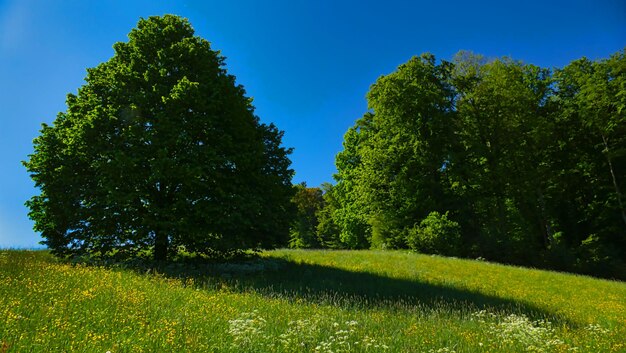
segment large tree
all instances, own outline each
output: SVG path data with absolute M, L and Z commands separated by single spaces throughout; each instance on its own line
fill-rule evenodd
M 337 155 L 336 163 L 338 171 L 336 193 L 341 206 L 337 211 L 337 223 L 341 229 L 344 242 L 361 246 L 362 239 L 367 239 L 373 247 L 398 247 L 404 245 L 403 231 L 412 227 L 434 210 L 445 211 L 445 171 L 449 153 L 448 147 L 451 138 L 454 94 L 448 82 L 451 66 L 446 62 L 437 65 L 433 55 L 425 54 L 420 57 L 415 57 L 399 67 L 397 71 L 381 77 L 372 86 L 367 96 L 369 111 L 344 136 L 344 150 Z M 356 242 L 347 239 L 361 240 Z
M 224 68 L 224 58 L 210 47 L 209 42 L 197 36 L 188 21 L 171 15 L 142 19 L 129 35 L 129 41 L 114 44 L 115 54 L 110 60 L 88 70 L 85 84 L 67 98 L 67 111 L 59 114 L 51 126 L 44 124 L 40 136 L 34 140 L 34 152 L 25 164 L 41 193 L 27 202 L 36 230 L 41 232 L 45 244 L 57 254 L 91 253 L 100 254 L 120 253 L 131 254 L 148 249 L 153 250 L 155 260 L 166 260 L 172 249 L 183 245 L 187 250 L 204 253 L 246 248 L 266 247 L 285 243 L 288 237 L 292 171 L 288 157 L 290 151 L 281 146 L 282 133 L 273 124 L 267 125 L 260 122 L 244 90 Z
M 606 59 L 594 62 L 584 58 L 575 61 L 555 73 L 556 96 L 555 101 L 558 107 L 554 136 L 559 148 L 554 151 L 554 160 L 559 162 L 553 181 L 562 190 L 559 205 L 555 210 L 556 222 L 563 235 L 561 242 L 568 247 L 580 247 L 582 262 L 588 261 L 597 262 L 605 258 L 621 258 L 626 261 L 626 199 L 624 195 L 626 170 L 626 52 L 621 51 Z
M 524 253 L 533 253 L 530 249 L 545 248 L 549 241 L 545 208 L 546 182 L 549 163 L 544 157 L 543 149 L 549 144 L 545 103 L 549 92 L 549 71 L 506 58 L 485 62 L 464 53 L 455 59 L 456 70 L 453 80 L 457 92 L 455 134 L 458 144 L 454 154 L 454 163 L 450 169 L 451 179 L 463 200 L 471 206 L 471 227 L 475 229 L 481 246 L 477 255 L 506 258 L 523 243 Z
M 331 190 L 338 206 L 333 210 L 331 217 L 332 221 L 337 227 L 339 231 L 339 240 L 345 247 L 353 249 L 358 248 L 365 248 L 369 246 L 371 235 L 368 219 L 371 203 L 367 201 L 369 197 L 368 186 L 361 182 L 363 176 L 369 172 L 364 167 L 362 149 L 368 143 L 373 133 L 373 114 L 366 112 L 364 116 L 356 121 L 355 126 L 351 127 L 345 134 L 343 144 L 344 150 L 337 154 L 335 162 L 338 171 L 334 177 L 338 184 Z

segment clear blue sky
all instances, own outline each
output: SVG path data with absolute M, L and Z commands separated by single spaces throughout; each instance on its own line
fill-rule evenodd
M 460 49 L 470 50 L 492 57 L 507 56 L 544 67 L 560 67 L 579 57 L 604 58 L 626 46 L 626 2 L 622 0 L 568 1 L 426 1 L 251 1 L 162 1 L 0 0 L 0 210 L 0 247 L 35 247 L 41 239 L 33 231 L 23 202 L 37 192 L 21 163 L 32 150 L 32 139 L 37 136 L 41 122 L 51 123 L 59 111 L 65 110 L 65 95 L 81 86 L 87 69 L 111 58 L 113 42 L 123 41 L 140 17 L 173 13 L 189 19 L 199 35 L 205 38 L 227 58 L 227 68 L 254 98 L 257 113 L 264 122 L 273 122 L 285 132 L 285 145 L 296 148 L 292 158 L 296 182 L 305 181 L 312 187 L 333 179 L 335 154 L 340 151 L 343 134 L 366 109 L 365 93 L 378 76 L 389 73 L 412 56 L 428 51 L 443 59 L 450 59 Z

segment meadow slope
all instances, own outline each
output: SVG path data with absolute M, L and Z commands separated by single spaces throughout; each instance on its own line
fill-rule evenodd
M 280 250 L 265 252 L 255 259 L 238 263 L 204 265 L 174 264 L 154 270 L 77 265 L 58 261 L 45 251 L 15 251 L 1 250 L 0 259 L 0 353 L 19 352 L 393 352 L 626 352 L 626 283 L 574 275 L 506 266 L 476 261 L 422 255 L 398 251 L 320 251 Z

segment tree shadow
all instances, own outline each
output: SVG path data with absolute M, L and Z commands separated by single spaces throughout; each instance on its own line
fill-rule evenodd
M 402 279 L 366 272 L 360 272 L 326 266 L 296 262 L 287 259 L 267 258 L 260 258 L 243 262 L 212 264 L 171 264 L 155 269 L 162 275 L 185 280 L 192 279 L 193 286 L 200 288 L 220 288 L 226 285 L 230 290 L 243 293 L 252 292 L 271 298 L 278 298 L 294 301 L 304 301 L 316 304 L 355 308 L 373 308 L 386 310 L 409 311 L 441 310 L 464 316 L 480 310 L 486 310 L 506 315 L 511 314 L 525 315 L 532 320 L 546 319 L 554 323 L 564 324 L 573 328 L 579 325 L 565 317 L 522 301 L 506 299 L 451 285 L 429 283 L 418 279 Z

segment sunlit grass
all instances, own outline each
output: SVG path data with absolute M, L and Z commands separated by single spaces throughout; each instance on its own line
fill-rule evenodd
M 44 251 L 0 251 L 0 352 L 236 352 L 569 352 L 626 352 L 626 284 L 572 275 L 510 267 L 475 261 L 426 256 L 403 252 L 278 250 L 265 253 L 245 264 L 190 266 L 178 265 L 159 269 L 159 272 L 74 265 L 57 261 Z

